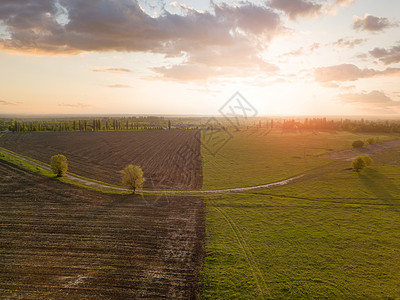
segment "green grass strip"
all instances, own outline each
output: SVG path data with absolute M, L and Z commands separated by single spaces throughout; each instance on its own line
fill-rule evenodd
M 21 168 L 32 173 L 48 177 L 61 182 L 73 185 L 79 187 L 94 191 L 111 194 L 129 194 L 129 192 L 115 190 L 110 187 L 114 186 L 103 183 L 99 181 L 92 180 L 81 176 L 76 176 L 75 174 L 69 173 L 68 174 L 72 175 L 85 180 L 100 184 L 109 185 L 110 189 L 105 188 L 93 185 L 87 185 L 81 182 L 76 181 L 65 177 L 56 177 L 52 171 L 33 164 L 30 162 L 31 161 L 40 164 L 47 166 L 50 166 L 47 164 L 16 153 L 0 147 L 1 150 L 4 150 L 27 159 L 30 161 L 26 161 L 18 158 L 12 155 L 0 151 L 0 159 L 4 161 L 8 162 Z

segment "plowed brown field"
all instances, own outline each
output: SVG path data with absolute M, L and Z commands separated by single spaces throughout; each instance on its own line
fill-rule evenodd
M 147 179 L 144 188 L 170 189 L 200 189 L 202 185 L 202 173 L 200 147 L 200 131 L 176 131 L 139 131 L 117 132 L 103 132 L 23 133 L 7 134 L 0 138 L 0 146 L 36 159 L 48 163 L 52 155 L 63 154 L 67 157 L 69 165 L 69 171 L 79 175 L 113 184 L 121 184 L 121 171 L 127 164 L 135 164 L 141 166 Z
M 200 275 L 204 254 L 204 237 L 205 233 L 203 200 L 197 197 L 179 197 L 157 198 L 127 195 L 108 195 L 77 188 L 46 177 L 31 174 L 0 160 L 0 298 L 4 299 L 130 299 L 145 298 L 194 299 L 199 298 Z

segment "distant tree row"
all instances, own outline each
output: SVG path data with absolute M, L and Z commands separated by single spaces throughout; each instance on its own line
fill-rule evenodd
M 288 131 L 305 130 L 332 130 L 343 131 L 358 132 L 395 133 L 400 133 L 400 121 L 398 120 L 388 121 L 390 120 L 381 121 L 363 120 L 365 119 L 357 120 L 344 119 L 340 120 L 328 120 L 325 118 L 305 118 L 304 121 L 294 120 L 295 119 L 279 121 L 275 123 L 275 127 L 278 127 Z
M 180 129 L 213 129 L 214 126 L 206 125 L 208 118 L 204 119 L 174 118 L 174 123 L 162 117 L 104 117 L 102 118 L 76 119 L 51 119 L 38 120 L 34 119 L 24 120 L 0 119 L 0 131 L 8 130 L 14 132 L 47 131 L 113 131 L 136 130 L 163 130 Z M 303 119 L 259 119 L 252 125 L 258 128 L 265 128 L 267 129 L 280 128 L 284 131 L 323 130 L 328 130 L 358 132 L 383 133 L 400 133 L 400 120 L 366 120 L 362 119 L 358 120 L 343 119 L 339 120 L 329 120 L 326 118 L 305 118 Z M 244 125 L 250 127 L 251 122 Z M 224 127 L 220 123 L 217 127 Z
M 170 122 L 164 126 L 139 122 L 131 122 L 127 120 L 109 119 L 105 120 L 97 119 L 93 119 L 89 120 L 64 120 L 60 121 L 56 120 L 46 121 L 41 120 L 23 121 L 12 120 L 2 126 L 2 130 L 7 130 L 14 132 L 23 132 L 46 131 L 111 131 L 134 130 L 157 130 L 166 129 L 169 124 L 170 127 Z

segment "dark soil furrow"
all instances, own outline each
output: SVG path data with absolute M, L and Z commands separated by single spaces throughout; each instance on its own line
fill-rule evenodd
M 204 255 L 204 240 L 205 236 L 203 199 L 196 197 L 170 196 L 153 199 L 149 196 L 113 195 L 92 192 L 29 173 L 0 160 L 0 298 L 11 299 L 199 299 L 201 287 L 201 271 Z M 24 135 L 24 142 L 29 141 L 29 135 Z M 155 203 L 151 207 L 148 203 Z

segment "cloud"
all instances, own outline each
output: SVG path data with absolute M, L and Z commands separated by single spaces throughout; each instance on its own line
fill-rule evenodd
M 382 71 L 367 68 L 361 69 L 356 66 L 352 64 L 342 64 L 333 66 L 316 68 L 314 71 L 314 77 L 317 82 L 342 81 L 355 81 L 362 78 L 367 78 L 381 76 L 391 76 L 395 75 L 400 74 L 400 68 L 388 68 Z
M 68 103 L 59 103 L 58 106 L 63 107 L 80 108 L 86 108 L 91 106 L 86 104 L 80 103 L 79 102 L 74 104 Z
M 329 88 L 337 88 L 341 87 L 336 83 L 332 82 L 326 82 L 322 83 L 322 86 Z
M 296 50 L 282 54 L 281 57 L 290 56 L 300 56 L 304 54 L 304 47 L 301 47 Z
M 93 72 L 100 73 L 126 73 L 133 72 L 129 69 L 123 68 L 108 68 L 106 69 L 96 69 L 92 70 Z
M 306 52 L 311 53 L 316 50 L 320 48 L 320 44 L 318 43 L 314 43 L 307 47 L 301 47 L 296 50 L 282 54 L 281 57 L 290 56 L 300 56 L 306 53 Z
M 27 1 L 6 1 L 0 3 L 0 18 L 8 28 L 11 38 L 1 40 L 1 44 L 4 49 L 26 52 L 73 53 L 88 51 L 149 51 L 159 53 L 179 54 L 183 51 L 189 51 L 193 47 L 210 45 L 227 46 L 234 44 L 237 36 L 246 36 L 263 35 L 270 38 L 279 31 L 280 23 L 279 15 L 266 6 L 256 6 L 247 2 L 240 6 L 229 6 L 225 4 L 213 4 L 210 12 L 187 11 L 185 15 L 172 14 L 165 10 L 161 16 L 153 18 L 146 14 L 141 8 L 137 0 L 58 0 L 58 7 L 55 0 Z M 64 25 L 59 23 L 57 16 L 59 10 L 59 6 L 66 12 L 68 21 Z
M 343 7 L 347 6 L 352 3 L 358 0 L 333 0 L 335 1 L 326 3 L 325 7 L 325 11 L 326 13 L 336 15 L 337 11 L 340 6 Z
M 320 48 L 321 45 L 318 43 L 313 43 L 313 44 L 309 46 L 309 49 L 311 52 Z
M 348 39 L 343 38 L 339 39 L 331 45 L 343 48 L 353 48 L 357 45 L 361 44 L 367 41 L 367 39 L 360 39 L 362 38 L 354 39 Z
M 357 58 L 363 61 L 367 61 L 368 55 L 364 53 L 363 53 L 356 55 L 356 59 Z
M 314 17 L 321 14 L 322 5 L 312 1 L 302 0 L 271 0 L 270 3 L 271 7 L 284 11 L 292 21 L 300 17 Z
M 18 105 L 16 103 L 7 101 L 0 99 L 0 105 Z
M 380 48 L 375 48 L 369 52 L 373 57 L 378 59 L 386 65 L 400 62 L 400 46 L 393 46 L 393 47 L 387 50 L 388 49 Z
M 400 107 L 400 101 L 394 101 L 383 92 L 375 90 L 368 93 L 365 92 L 361 93 L 356 93 L 344 94 L 338 95 L 343 103 L 355 103 L 382 108 L 391 108 L 396 107 L 396 108 Z
M 159 78 L 175 81 L 183 82 L 200 81 L 204 81 L 216 77 L 241 77 L 258 75 L 261 73 L 273 73 L 279 70 L 277 66 L 260 61 L 258 66 L 256 62 L 252 65 L 241 68 L 236 68 L 228 63 L 224 68 L 206 64 L 198 63 L 187 63 L 179 64 L 167 67 L 153 67 L 151 70 L 159 75 Z
M 356 1 L 357 0 L 336 0 L 336 4 L 343 6 L 346 6 Z
M 365 14 L 364 18 L 361 18 L 357 16 L 354 16 L 355 21 L 353 24 L 353 28 L 357 30 L 361 30 L 375 32 L 382 31 L 387 28 L 399 26 L 398 25 L 397 23 L 391 23 L 387 18 L 383 17 L 379 17 L 373 16 L 369 14 Z
M 115 84 L 113 85 L 109 85 L 106 87 L 113 88 L 132 88 L 132 86 L 128 85 L 119 84 Z
M 179 6 L 180 14 L 172 14 L 164 7 L 161 14 L 156 17 L 151 17 L 142 9 L 137 0 L 59 0 L 17 1 L 5 0 L 0 2 L 0 21 L 5 24 L 9 38 L 0 38 L 0 50 L 40 54 L 74 54 L 93 51 L 100 52 L 114 51 L 129 52 L 146 52 L 163 54 L 167 57 L 184 57 L 183 67 L 165 66 L 154 70 L 160 73 L 184 79 L 184 74 L 177 75 L 179 71 L 201 69 L 209 72 L 202 77 L 206 78 L 219 73 L 218 68 L 234 68 L 249 71 L 270 71 L 271 65 L 260 58 L 260 53 L 265 50 L 274 37 L 285 32 L 278 13 L 266 5 L 256 5 L 249 2 L 242 2 L 238 5 L 218 4 L 212 2 L 208 11 L 198 11 L 185 6 Z M 104 70 L 94 70 L 94 72 L 124 72 L 116 67 Z M 200 77 L 188 75 L 188 78 Z
M 189 64 L 174 65 L 169 67 L 155 67 L 150 69 L 160 75 L 161 78 L 168 79 L 174 81 L 180 81 L 184 82 L 195 81 L 201 81 L 209 79 L 208 78 L 222 75 L 221 71 L 203 64 L 193 64 L 189 63 Z
M 340 89 L 344 91 L 354 90 L 356 87 L 355 85 L 351 85 L 349 86 L 341 86 Z

